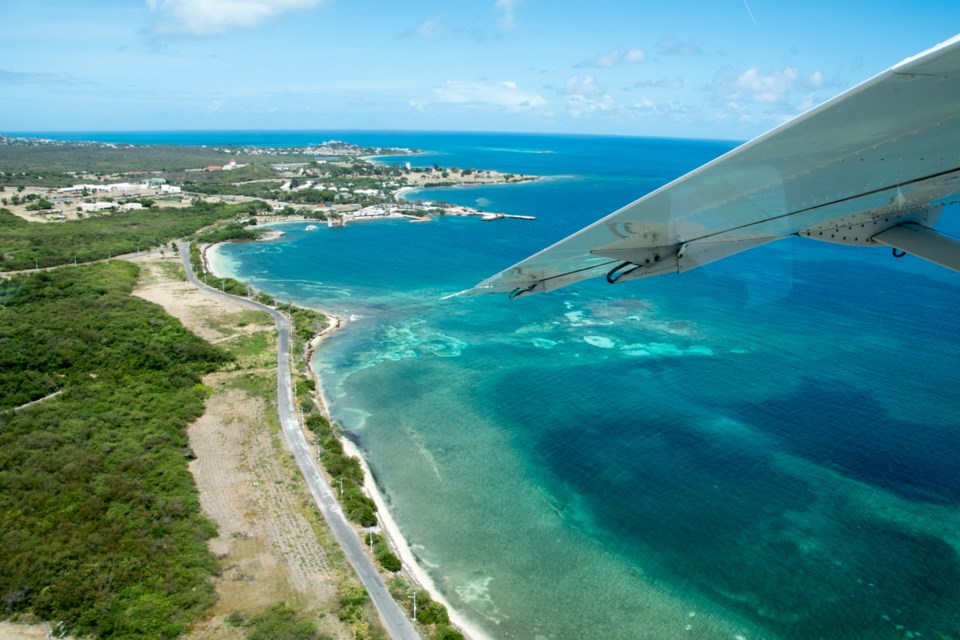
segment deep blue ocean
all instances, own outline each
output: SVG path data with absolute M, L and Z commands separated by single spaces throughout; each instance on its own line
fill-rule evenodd
M 511 302 L 505 297 L 439 298 L 470 286 L 729 149 L 733 142 L 541 135 L 369 132 L 198 132 L 178 134 L 77 134 L 117 142 L 291 145 L 338 139 L 365 145 L 418 147 L 427 154 L 380 160 L 540 174 L 546 179 L 529 184 L 429 190 L 409 197 L 445 200 L 488 210 L 536 216 L 536 221 L 449 219 L 420 224 L 385 220 L 307 232 L 305 223 L 284 223 L 281 241 L 223 246 L 221 267 L 277 296 L 347 317 L 347 327 L 325 342 L 315 360 L 336 419 L 361 448 L 416 555 L 450 603 L 490 637 L 525 639 L 746 638 L 791 639 L 960 638 L 960 276 L 910 257 L 894 261 L 889 251 L 832 246 L 802 239 L 784 239 L 691 272 L 613 286 L 593 281 Z M 957 208 L 948 207 L 940 226 L 958 233 Z

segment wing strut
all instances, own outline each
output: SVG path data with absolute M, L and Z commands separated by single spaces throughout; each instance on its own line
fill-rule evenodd
M 913 222 L 908 222 L 890 228 L 871 237 L 873 241 L 892 247 L 897 250 L 911 254 L 955 271 L 960 271 L 960 241 L 942 234 L 929 227 Z

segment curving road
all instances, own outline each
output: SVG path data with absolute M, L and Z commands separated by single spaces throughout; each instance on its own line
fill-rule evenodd
M 346 519 L 325 476 L 318 467 L 304 436 L 295 407 L 289 358 L 290 346 L 290 325 L 285 316 L 275 309 L 254 301 L 222 292 L 205 285 L 197 279 L 189 259 L 189 243 L 178 243 L 179 249 L 187 279 L 195 286 L 207 292 L 269 313 L 275 321 L 278 333 L 278 357 L 277 398 L 282 431 L 314 499 L 345 555 L 369 594 L 390 637 L 396 640 L 420 640 L 420 636 L 390 593 L 372 561 L 366 554 L 362 542 Z

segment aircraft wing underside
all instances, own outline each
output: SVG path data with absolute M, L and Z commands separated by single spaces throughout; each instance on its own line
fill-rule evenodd
M 956 38 L 909 59 L 626 206 L 565 239 L 486 280 L 462 294 L 509 293 L 512 297 L 549 291 L 592 277 L 605 277 L 612 282 L 687 270 L 791 234 L 838 243 L 897 247 L 960 271 L 960 246 L 930 230 L 946 201 L 960 190 L 960 35 Z

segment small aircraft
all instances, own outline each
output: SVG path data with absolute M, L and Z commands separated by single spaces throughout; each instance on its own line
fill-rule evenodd
M 669 273 L 681 273 L 780 238 L 795 236 L 848 245 L 891 247 L 894 257 L 908 253 L 960 272 L 960 242 L 932 229 L 949 198 L 960 191 L 960 39 L 959 35 L 903 62 L 662 187 L 460 294 L 507 293 L 511 298 L 551 291 L 595 276 L 616 283 Z

